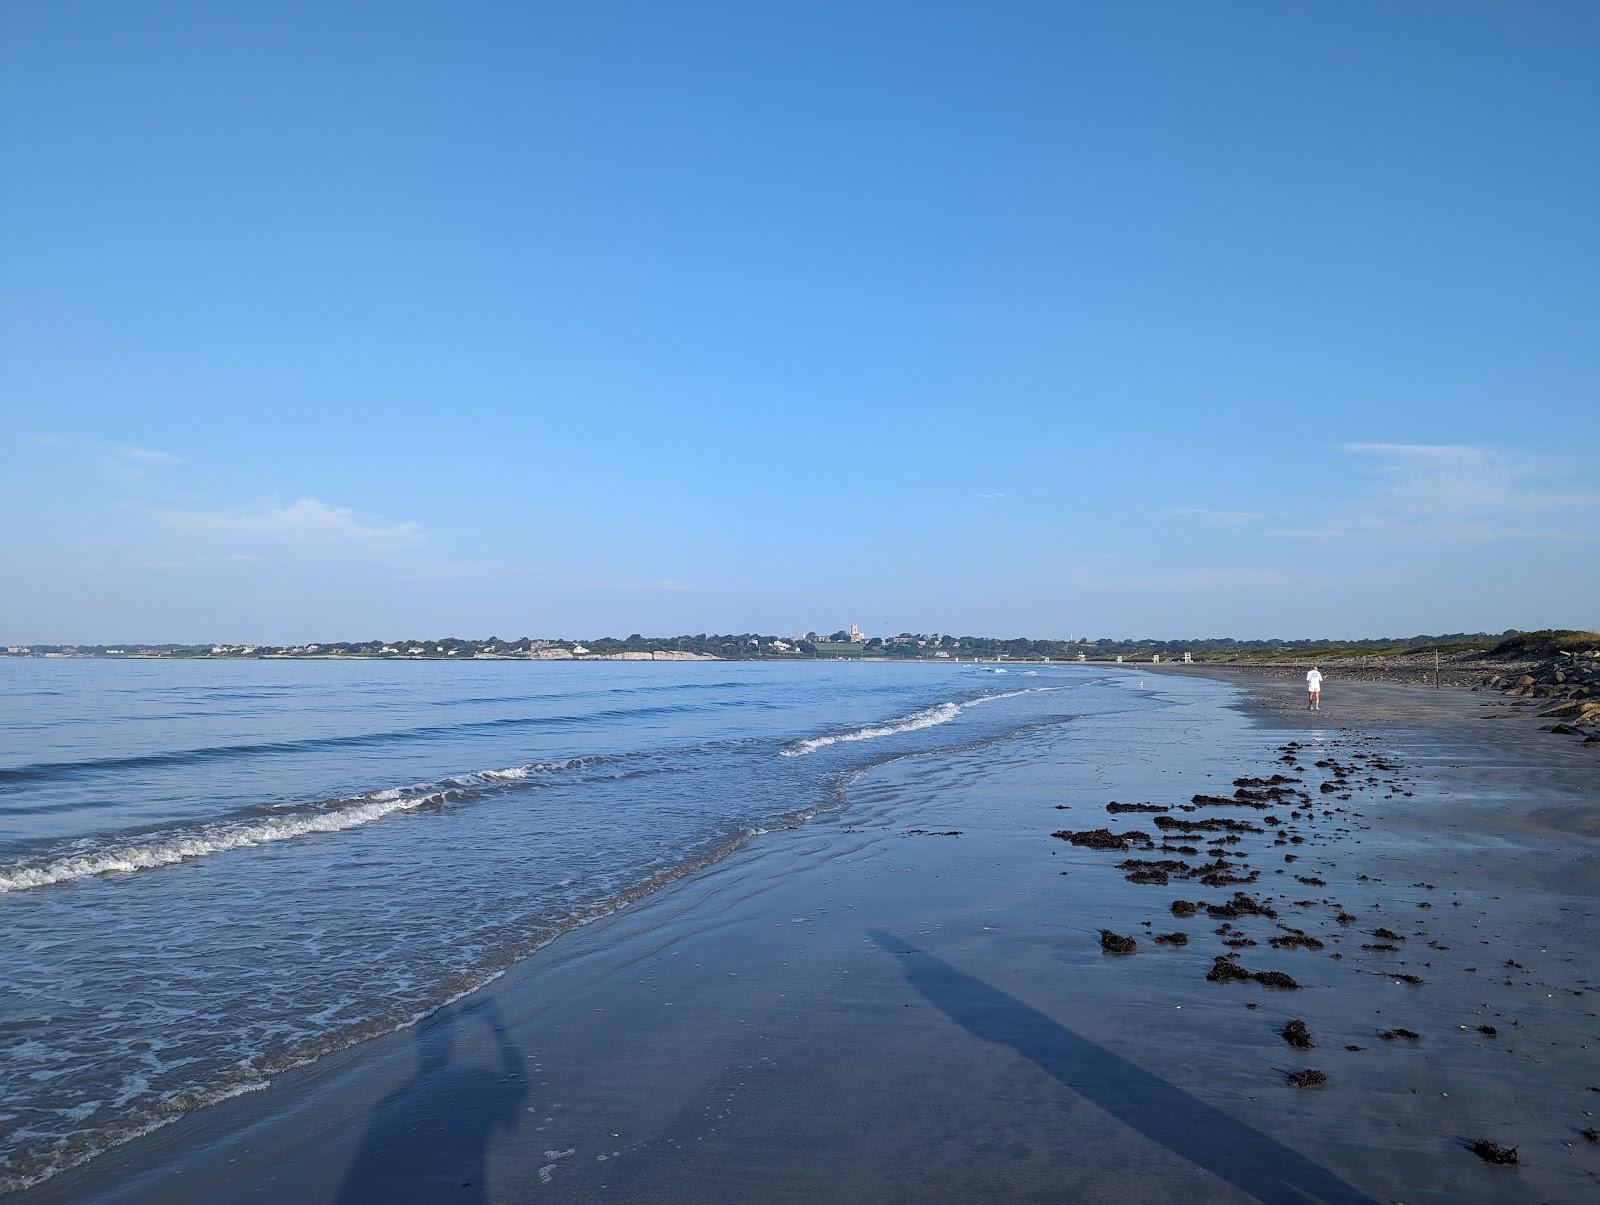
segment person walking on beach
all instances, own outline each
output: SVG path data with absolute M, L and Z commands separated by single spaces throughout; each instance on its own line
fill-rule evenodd
M 1308 710 L 1320 711 L 1320 702 L 1322 675 L 1317 667 L 1313 666 L 1306 675 L 1308 694 Z

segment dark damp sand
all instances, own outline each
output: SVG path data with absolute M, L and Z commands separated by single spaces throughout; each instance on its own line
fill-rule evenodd
M 1254 680 L 1248 692 L 1138 667 L 1126 679 L 1174 698 L 1163 712 L 1085 721 L 960 759 L 910 758 L 877 768 L 852 787 L 849 810 L 776 834 L 627 910 L 564 937 L 478 993 L 414 1027 L 280 1077 L 270 1089 L 203 1110 L 23 1195 L 42 1200 L 896 1200 L 1592 1200 L 1600 1150 L 1580 1136 L 1600 1110 L 1600 942 L 1596 942 L 1599 757 L 1516 718 L 1491 719 L 1500 696 L 1329 681 L 1321 717 L 1295 712 L 1296 683 Z M 1274 847 L 1271 833 L 1240 842 L 1262 880 L 1245 888 L 1327 944 L 1321 951 L 1272 949 L 1273 922 L 1249 917 L 1230 922 L 1261 944 L 1241 951 L 1245 967 L 1289 971 L 1304 991 L 1203 979 L 1222 946 L 1215 919 L 1172 917 L 1172 898 L 1221 900 L 1235 888 L 1130 886 L 1113 864 L 1122 858 L 1049 839 L 1054 828 L 1152 829 L 1149 815 L 1106 815 L 1106 800 L 1175 802 L 1279 769 L 1280 745 L 1320 737 L 1340 760 L 1381 749 L 1412 796 L 1360 791 L 1329 819 L 1297 824 L 1304 845 Z M 1520 1148 L 1520 1167 L 1489 1167 L 1464 1148 L 1477 1137 Z M 1102 926 L 1139 940 L 1131 957 L 1100 952 Z M 1288 1019 L 1304 1019 L 1316 1046 L 1293 1050 L 1278 1034 Z M 1362 951 L 1380 925 L 1405 936 L 1396 954 Z M 1293 1089 L 1284 1077 L 1309 1067 L 1328 1074 L 1324 1087 Z M 1183 948 L 1154 945 L 1151 932 L 1187 931 Z M 1400 1026 L 1422 1035 L 1415 1042 L 1378 1036 Z M 1419 974 L 1421 987 L 1370 972 Z

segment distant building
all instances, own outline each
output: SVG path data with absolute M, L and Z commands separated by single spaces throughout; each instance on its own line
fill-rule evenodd
M 1183 655 L 1183 662 L 1186 664 L 1192 663 L 1192 654 L 1186 651 Z
M 851 643 L 863 643 L 867 640 L 867 636 L 856 624 L 852 623 L 848 629 L 849 639 Z
M 948 659 L 951 655 L 948 651 L 940 650 L 933 655 L 937 658 L 943 658 Z
M 588 654 L 589 650 L 580 644 L 575 644 L 571 651 L 574 656 L 579 656 Z

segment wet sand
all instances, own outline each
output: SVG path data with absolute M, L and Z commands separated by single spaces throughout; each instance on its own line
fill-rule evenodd
M 1086 719 L 959 755 L 908 757 L 877 766 L 850 787 L 850 808 L 760 839 L 723 862 L 558 941 L 484 989 L 416 1026 L 279 1077 L 270 1089 L 210 1107 L 46 1183 L 19 1200 L 974 1200 L 1582 1200 L 1600 1189 L 1600 1146 L 1582 1137 L 1600 1112 L 1599 762 L 1594 749 L 1552 740 L 1498 696 L 1330 681 L 1321 716 L 1306 715 L 1297 683 L 1266 679 L 1238 684 L 1132 668 L 1123 681 L 1171 699 L 1164 710 Z M 1129 883 L 1127 858 L 1211 865 L 1212 838 L 1240 884 Z M 1197 850 L 1095 850 L 1050 835 L 1102 828 Z M 1277 799 L 1197 804 L 1194 795 L 1224 799 L 1276 774 L 1299 779 Z M 1208 972 L 1226 958 L 1246 973 L 1282 971 L 1299 989 Z M 1519 1151 L 1516 1166 L 1489 1165 L 1467 1148 L 1479 1138 Z M 1210 915 L 1239 891 L 1278 915 Z M 1103 950 L 1101 930 L 1135 939 L 1131 955 Z M 1215 819 L 1250 828 L 1189 831 L 1180 826 Z M 1282 1036 L 1291 1021 L 1303 1021 L 1309 1049 Z M 1110 800 L 1170 810 L 1106 812 Z M 1327 1077 L 1314 1087 L 1289 1082 L 1309 1069 Z M 1171 902 L 1202 904 L 1179 918 Z

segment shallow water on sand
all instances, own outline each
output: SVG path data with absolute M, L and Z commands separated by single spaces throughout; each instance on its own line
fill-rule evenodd
M 552 937 L 721 856 L 764 831 L 839 805 L 849 779 L 888 756 L 961 747 L 1084 716 L 1164 706 L 1093 671 L 1057 667 L 1001 675 L 971 666 L 676 664 L 7 661 L 0 669 L 0 1015 L 0 1189 L 29 1183 L 116 1141 L 209 1102 L 263 1085 L 271 1072 L 398 1026 L 478 985 Z

